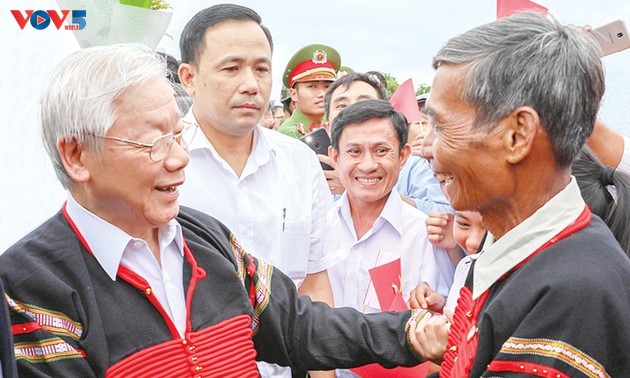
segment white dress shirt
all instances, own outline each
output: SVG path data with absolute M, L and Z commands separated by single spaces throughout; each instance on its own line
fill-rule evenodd
M 443 313 L 453 315 L 455 311 L 460 294 L 461 289 L 464 285 L 469 272 L 472 260 L 476 255 L 467 255 L 459 261 L 455 270 L 454 276 L 453 283 L 451 287 L 443 309 Z
M 512 269 L 527 258 L 534 252 L 571 224 L 575 222 L 584 209 L 585 205 L 575 178 L 571 177 L 570 183 L 561 191 L 552 198 L 529 217 L 497 240 L 486 238 L 483 249 L 478 255 L 474 266 L 473 289 L 473 299 L 477 299 L 481 294 Z
M 419 210 L 403 202 L 397 190 L 392 190 L 384 208 L 372 227 L 361 239 L 357 238 L 351 214 L 347 192 L 336 202 L 335 214 L 340 218 L 342 225 L 342 239 L 348 249 L 347 258 L 329 269 L 329 275 L 333 289 L 336 307 L 347 306 L 366 312 L 376 312 L 382 310 L 369 304 L 374 303 L 369 292 L 371 284 L 369 270 L 398 258 L 401 258 L 402 288 L 403 297 L 407 302 L 411 290 L 415 288 L 418 283 L 427 282 L 429 286 L 445 297 L 453 280 L 454 268 L 445 250 L 436 248 L 429 242 L 425 224 L 426 215 Z
M 129 269 L 143 278 L 147 281 L 156 297 L 175 325 L 180 335 L 184 336 L 186 321 L 186 310 L 183 283 L 183 238 L 181 227 L 175 219 L 158 228 L 161 265 L 160 265 L 144 240 L 133 237 L 122 230 L 92 213 L 76 202 L 70 194 L 66 206 L 67 212 L 91 250 L 94 256 L 103 269 L 114 282 L 117 278 L 117 271 L 121 265 Z
M 234 233 L 245 250 L 260 259 L 269 262 L 289 276 L 298 287 L 307 275 L 325 270 L 340 259 L 332 251 L 337 249 L 332 244 L 335 240 L 334 234 L 339 227 L 338 220 L 334 218 L 327 219 L 329 211 L 334 205 L 321 167 L 313 151 L 303 142 L 274 131 L 257 126 L 254 133 L 252 150 L 240 178 L 220 155 L 199 128 L 189 148 L 190 162 L 186 169 L 186 182 L 180 189 L 180 203 L 207 213 L 223 223 Z M 184 117 L 189 122 L 196 123 L 192 110 Z
M 340 226 L 337 218 L 330 215 L 333 203 L 321 166 L 313 151 L 303 142 L 275 131 L 257 126 L 254 131 L 252 150 L 240 177 L 220 155 L 200 129 L 196 130 L 195 136 L 189 147 L 190 162 L 186 169 L 186 182 L 180 189 L 180 204 L 205 212 L 222 222 L 234 233 L 245 250 L 260 259 L 270 263 L 290 277 L 298 288 L 308 274 L 317 273 L 327 269 L 342 258 L 335 253 L 338 239 L 335 235 Z M 261 377 L 291 377 L 291 369 L 258 361 Z M 183 119 L 193 124 L 197 124 L 192 107 Z

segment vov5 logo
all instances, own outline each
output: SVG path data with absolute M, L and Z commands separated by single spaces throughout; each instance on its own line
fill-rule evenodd
M 24 14 L 19 10 L 10 10 L 19 26 L 23 30 L 29 20 L 32 27 L 38 30 L 44 30 L 50 25 L 51 21 L 57 29 L 60 29 L 67 17 L 72 11 L 72 23 L 65 25 L 65 30 L 82 30 L 86 25 L 86 10 L 61 10 L 58 12 L 54 10 L 25 10 Z

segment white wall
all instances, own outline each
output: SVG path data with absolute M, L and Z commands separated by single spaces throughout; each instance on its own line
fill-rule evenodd
M 22 31 L 17 25 L 9 9 L 57 9 L 53 1 L 29 1 L 26 8 L 24 1 L 3 1 L 0 7 L 2 69 L 0 73 L 0 101 L 2 108 L 0 115 L 2 130 L 0 134 L 0 162 L 2 182 L 0 186 L 0 251 L 4 251 L 10 244 L 35 227 L 60 208 L 65 194 L 54 173 L 48 158 L 40 141 L 37 125 L 37 103 L 42 84 L 55 63 L 68 54 L 79 48 L 70 31 L 60 31 L 50 27 L 42 31 L 36 30 L 28 25 Z

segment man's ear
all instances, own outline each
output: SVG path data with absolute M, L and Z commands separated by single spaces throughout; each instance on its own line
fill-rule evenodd
M 502 122 L 507 122 L 505 132 L 502 138 L 507 154 L 507 161 L 513 164 L 517 164 L 529 156 L 532 151 L 536 137 L 542 127 L 538 113 L 530 107 L 525 106 L 516 109 Z
M 189 96 L 195 96 L 195 88 L 194 84 L 196 72 L 194 66 L 188 63 L 180 63 L 178 70 L 178 76 L 183 87 L 186 91 Z
M 297 103 L 298 99 L 298 94 L 297 85 L 299 85 L 298 83 L 295 88 L 290 88 L 289 93 L 291 98 L 294 103 Z
M 86 182 L 90 177 L 90 173 L 88 168 L 85 163 L 87 156 L 86 157 L 87 148 L 85 144 L 79 144 L 77 136 L 73 136 L 66 138 L 60 138 L 57 142 L 57 148 L 59 152 L 62 163 L 67 173 L 72 179 L 75 182 Z
M 339 155 L 338 151 L 331 146 L 329 146 L 328 149 L 328 156 L 329 156 L 331 160 L 332 166 L 334 169 L 338 169 L 338 163 Z
M 400 153 L 400 168 L 398 169 L 402 170 L 402 169 L 409 157 L 411 153 L 411 148 L 409 144 L 405 144 Z

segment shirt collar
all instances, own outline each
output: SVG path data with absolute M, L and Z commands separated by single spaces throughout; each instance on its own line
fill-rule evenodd
M 194 150 L 203 149 L 207 149 L 215 153 L 214 147 L 211 144 L 201 129 L 194 115 L 193 110 L 193 106 L 191 106 L 189 110 L 183 118 L 184 122 L 190 125 L 194 125 L 186 133 L 195 133 L 194 138 L 191 142 L 188 147 L 188 151 L 191 152 Z
M 265 132 L 277 132 L 265 129 L 261 126 L 257 124 L 253 131 L 253 145 L 251 154 L 248 160 L 252 162 L 256 166 L 260 166 L 268 162 L 271 156 L 277 156 L 276 146 L 269 140 L 270 136 Z M 204 149 L 209 150 L 213 157 L 217 160 L 221 161 L 223 160 L 218 154 L 215 148 L 205 135 L 202 130 L 193 113 L 194 103 L 183 119 L 186 122 L 193 125 L 197 128 L 195 136 L 188 148 L 189 152 Z M 187 132 L 195 132 L 195 130 L 191 130 Z
M 82 206 L 69 194 L 66 206 L 66 211 L 74 223 L 96 259 L 103 269 L 113 281 L 115 280 L 122 257 L 129 243 L 140 239 L 133 237 L 122 230 L 94 214 Z M 180 224 L 174 218 L 165 225 L 158 227 L 158 234 L 160 245 L 160 249 L 175 241 L 179 251 L 183 256 L 183 236 Z
M 571 177 L 569 184 L 540 208 L 533 214 L 496 241 L 491 235 L 487 238 L 482 251 L 478 256 L 474 266 L 473 299 L 477 298 L 503 276 L 576 220 L 584 209 L 585 205 L 575 178 Z
M 400 235 L 402 235 L 403 229 L 402 210 L 402 206 L 410 206 L 404 203 L 397 190 L 393 189 L 390 193 L 386 203 L 378 218 L 375 221 L 369 232 L 364 235 L 367 236 L 373 233 L 386 222 L 390 224 L 396 231 Z M 341 216 L 354 232 L 353 222 L 352 220 L 348 195 L 346 190 L 337 202 L 337 208 Z

